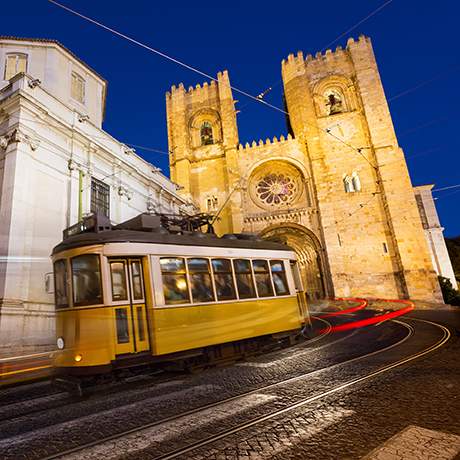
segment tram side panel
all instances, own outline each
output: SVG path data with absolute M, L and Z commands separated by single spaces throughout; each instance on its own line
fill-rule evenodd
M 159 355 L 251 338 L 300 328 L 305 320 L 302 315 L 295 290 L 294 282 L 288 261 L 285 262 L 286 272 L 289 289 L 289 295 L 266 298 L 258 298 L 247 300 L 238 300 L 222 302 L 211 302 L 206 304 L 166 305 L 163 293 L 163 285 L 158 256 L 151 256 L 150 264 L 152 272 L 152 286 L 155 303 L 149 311 L 153 313 L 151 319 L 153 354 Z
M 301 325 L 296 297 L 291 296 L 262 300 L 245 301 L 207 305 L 195 305 L 180 307 L 172 307 L 154 308 L 154 325 L 155 349 L 157 354 L 163 354 L 245 339 L 290 330 L 299 329 Z

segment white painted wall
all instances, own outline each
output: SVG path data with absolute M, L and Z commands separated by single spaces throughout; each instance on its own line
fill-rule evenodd
M 106 82 L 91 69 L 74 57 L 63 47 L 51 41 L 43 41 L 4 39 L 0 39 L 0 88 L 4 87 L 9 83 L 4 79 L 5 75 L 6 57 L 8 53 L 22 53 L 28 56 L 27 72 L 31 77 L 40 79 L 43 88 L 73 109 L 84 115 L 88 115 L 92 123 L 100 128 L 102 125 L 105 101 Z M 85 101 L 83 105 L 71 97 L 71 75 L 73 71 L 77 73 L 85 79 Z
M 46 348 L 54 344 L 54 298 L 45 292 L 45 275 L 52 271 L 50 257 L 51 250 L 62 238 L 62 230 L 78 221 L 78 185 L 79 171 L 83 172 L 83 214 L 90 213 L 91 177 L 95 177 L 110 186 L 110 216 L 113 223 L 118 223 L 148 210 L 173 213 L 187 205 L 176 192 L 176 186 L 153 166 L 90 121 L 80 122 L 78 114 L 65 100 L 61 100 L 44 85 L 31 88 L 28 84 L 32 76 L 25 74 L 14 77 L 0 92 L 0 356 Z
M 442 276 L 449 279 L 455 289 L 459 289 L 457 283 L 450 258 L 447 249 L 443 234 L 444 229 L 441 225 L 432 194 L 433 185 L 426 185 L 422 186 L 414 187 L 414 192 L 417 199 L 418 208 L 421 215 L 425 234 L 427 240 L 434 269 L 438 275 Z

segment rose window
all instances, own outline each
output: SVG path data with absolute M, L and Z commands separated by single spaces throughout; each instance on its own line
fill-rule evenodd
M 291 177 L 285 174 L 279 174 L 274 173 L 265 175 L 257 184 L 256 191 L 259 200 L 268 205 L 274 205 L 287 204 L 291 203 L 296 195 L 297 189 L 296 181 Z

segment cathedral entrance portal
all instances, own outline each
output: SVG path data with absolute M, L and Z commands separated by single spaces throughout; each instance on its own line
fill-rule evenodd
M 283 242 L 293 248 L 296 253 L 300 271 L 305 291 L 309 300 L 317 300 L 325 297 L 326 295 L 323 265 L 319 251 L 320 245 L 315 236 L 307 229 L 299 225 L 292 225 L 269 227 L 261 232 L 261 237 L 273 241 Z

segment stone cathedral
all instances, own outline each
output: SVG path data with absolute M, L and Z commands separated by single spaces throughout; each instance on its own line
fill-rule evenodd
M 370 39 L 361 35 L 358 40 L 349 39 L 346 47 L 306 56 L 300 52 L 282 61 L 281 68 L 289 134 L 243 145 L 239 143 L 235 103 L 227 71 L 218 74 L 217 80 L 187 89 L 181 84 L 166 94 L 168 135 L 171 176 L 182 188 L 183 195 L 197 204 L 202 212 L 219 213 L 216 233 L 252 232 L 265 238 L 284 241 L 297 253 L 308 298 L 361 296 L 366 297 L 409 298 L 440 303 L 442 298 L 426 241 L 404 155 L 398 144 Z

